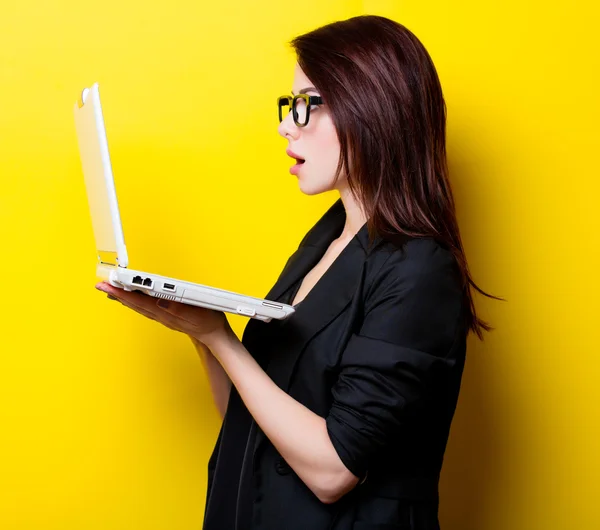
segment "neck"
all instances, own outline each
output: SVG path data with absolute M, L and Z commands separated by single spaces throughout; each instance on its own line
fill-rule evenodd
M 347 185 L 339 190 L 340 194 L 340 197 L 346 212 L 346 221 L 342 232 L 338 239 L 343 241 L 352 239 L 359 231 L 367 220 L 360 204 L 351 192 Z

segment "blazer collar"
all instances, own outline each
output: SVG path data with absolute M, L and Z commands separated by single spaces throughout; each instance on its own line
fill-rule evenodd
M 267 323 L 252 320 L 248 323 L 244 335 L 244 341 L 259 363 L 277 385 L 288 392 L 295 368 L 308 342 L 324 328 L 352 302 L 354 295 L 362 289 L 366 258 L 382 240 L 376 236 L 371 243 L 366 222 L 334 261 L 296 309 L 295 313 L 283 321 Z M 333 240 L 341 234 L 346 220 L 345 210 L 340 199 L 333 204 L 302 240 L 297 251 L 290 257 L 277 281 L 265 298 L 276 301 L 296 282 L 302 279 L 318 263 Z M 256 429 L 256 437 L 246 450 L 255 452 L 266 438 L 260 429 Z
M 276 348 L 281 351 L 273 351 L 270 359 L 268 372 L 275 383 L 283 389 L 288 391 L 295 366 L 307 343 L 336 317 L 351 301 L 354 295 L 362 284 L 364 265 L 369 252 L 369 236 L 366 222 L 359 231 L 341 252 L 298 306 L 295 313 L 283 321 L 275 323 L 280 327 Z M 318 263 L 333 240 L 341 234 L 346 219 L 345 210 L 342 203 L 339 199 L 322 217 L 307 234 L 296 251 L 290 258 L 278 280 L 266 298 L 272 300 L 277 300 L 296 282 L 302 280 L 311 269 Z
M 289 288 L 313 269 L 323 256 L 329 246 L 342 232 L 346 219 L 346 213 L 342 202 L 339 198 L 310 230 L 301 242 L 296 252 L 292 254 L 274 286 L 265 298 L 271 300 L 276 300 Z M 345 269 L 351 261 L 356 261 L 357 258 L 364 258 L 381 242 L 381 238 L 377 236 L 370 242 L 367 223 L 364 223 L 360 230 L 349 243 L 332 266 L 337 264 L 338 269 Z M 332 280 L 335 284 L 344 281 L 344 277 L 329 274 L 329 269 L 324 275 L 333 276 Z M 329 279 L 323 283 L 330 287 Z M 339 261 L 343 262 L 343 266 L 338 265 Z

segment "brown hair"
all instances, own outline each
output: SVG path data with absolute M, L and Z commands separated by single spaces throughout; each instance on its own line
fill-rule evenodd
M 448 173 L 446 153 L 446 107 L 439 78 L 430 56 L 416 36 L 401 24 L 381 16 L 364 15 L 328 24 L 291 40 L 300 67 L 318 90 L 331 115 L 340 142 L 341 152 L 336 178 L 347 168 L 348 183 L 351 190 L 360 201 L 367 216 L 369 235 L 377 234 L 384 239 L 393 242 L 402 234 L 414 237 L 431 237 L 452 251 L 460 270 L 466 305 L 468 327 L 483 339 L 483 330 L 490 331 L 491 326 L 477 317 L 470 286 L 489 298 L 500 299 L 482 291 L 474 282 L 469 271 L 459 231 Z

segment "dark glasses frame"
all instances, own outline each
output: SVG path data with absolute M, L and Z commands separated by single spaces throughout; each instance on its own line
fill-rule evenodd
M 310 109 L 312 105 L 323 105 L 323 100 L 321 96 L 314 96 L 306 94 L 299 94 L 294 96 L 290 95 L 284 95 L 277 98 L 279 121 L 282 122 L 284 118 L 282 110 L 284 106 L 291 106 L 294 122 L 299 127 L 304 127 L 308 124 L 310 117 Z M 301 99 L 306 103 L 306 121 L 302 123 L 298 121 L 298 114 L 296 108 L 297 101 Z

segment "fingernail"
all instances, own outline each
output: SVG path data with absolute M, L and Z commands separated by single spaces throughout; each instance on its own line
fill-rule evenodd
M 160 307 L 164 309 L 167 309 L 169 306 L 169 302 L 165 300 L 159 300 L 157 304 Z

